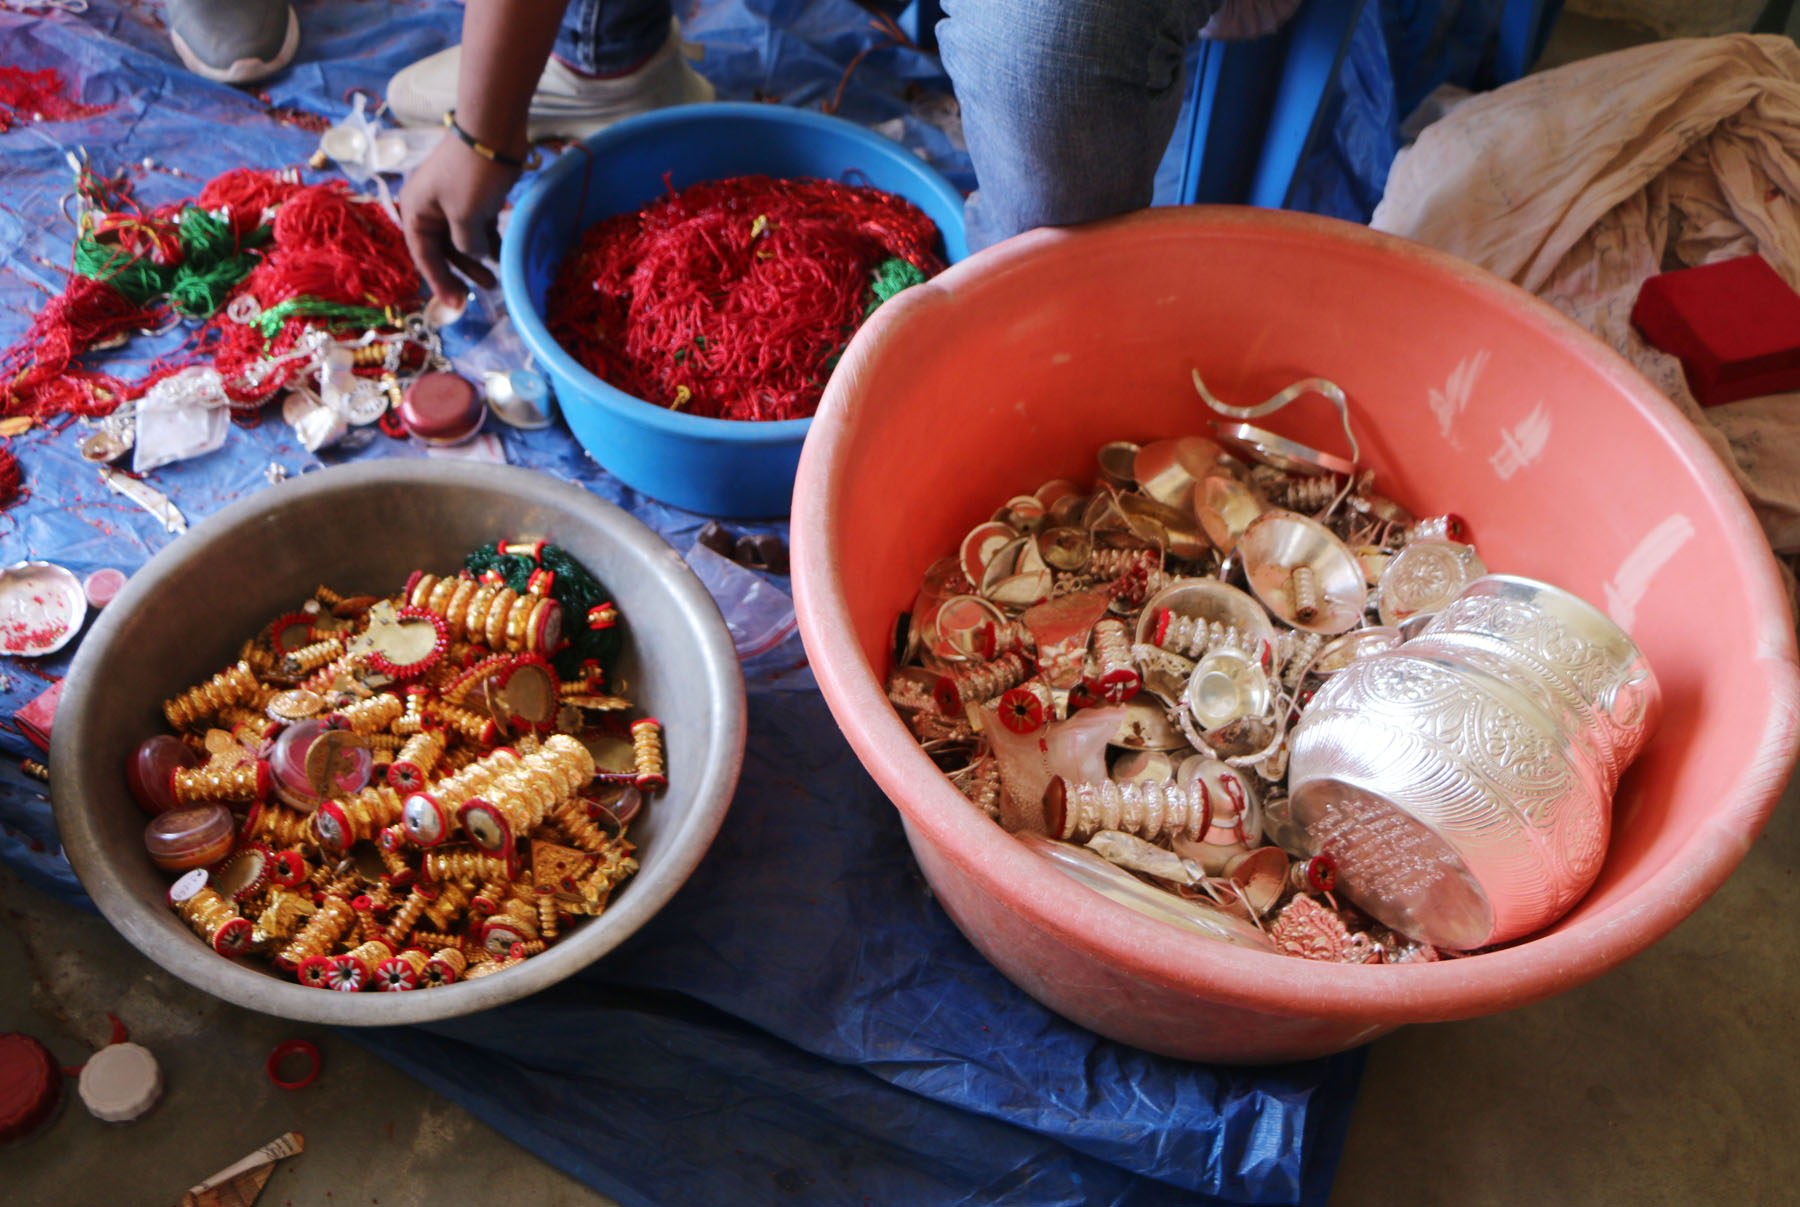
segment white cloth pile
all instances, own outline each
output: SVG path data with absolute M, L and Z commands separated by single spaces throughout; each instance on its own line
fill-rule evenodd
M 1800 553 L 1800 394 L 1775 395 L 1701 409 L 1688 389 L 1678 360 L 1645 344 L 1629 319 L 1641 282 L 1661 272 L 1759 252 L 1791 286 L 1800 286 L 1800 49 L 1786 37 L 1734 35 L 1651 44 L 1571 64 L 1469 99 L 1432 125 L 1396 160 L 1372 226 L 1447 250 L 1533 291 L 1620 351 L 1676 403 L 1733 472 L 1778 553 Z

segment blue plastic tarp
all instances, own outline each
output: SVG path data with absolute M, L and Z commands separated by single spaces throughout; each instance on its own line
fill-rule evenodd
M 1163 1059 L 1101 1039 L 1052 1015 L 1003 978 L 958 933 L 919 875 L 894 812 L 834 728 L 793 638 L 748 666 L 751 732 L 742 783 L 719 837 L 689 884 L 629 943 L 580 975 L 518 1004 L 434 1026 L 346 1033 L 576 1177 L 628 1204 L 695 1202 L 1082 1204 L 1324 1203 L 1363 1065 L 1361 1052 L 1276 1069 L 1228 1070 Z M 21 14 L 0 0 L 0 58 L 19 66 L 61 71 L 77 101 L 113 107 L 81 122 L 23 123 L 0 137 L 0 346 L 13 342 L 60 280 L 73 233 L 58 207 L 70 179 L 65 153 L 80 146 L 103 172 L 136 164 L 145 203 L 182 198 L 225 169 L 302 164 L 317 137 L 271 111 L 273 105 L 341 118 L 348 89 L 379 91 L 394 69 L 456 40 L 459 8 L 336 0 L 298 5 L 306 38 L 299 62 L 258 96 L 189 78 L 175 63 L 153 4 L 93 0 L 87 14 Z M 817 107 L 876 34 L 849 0 L 723 1 L 682 7 L 687 35 L 707 47 L 701 66 L 727 99 L 765 98 Z M 108 491 L 75 450 L 82 426 L 63 423 L 12 438 L 31 494 L 0 515 L 0 563 L 47 558 L 84 575 L 104 566 L 133 571 L 175 538 L 147 513 Z M 270 407 L 257 427 L 233 426 L 222 450 L 156 470 L 151 479 L 193 523 L 272 480 L 343 460 L 421 453 L 364 428 L 352 445 L 308 454 Z M 841 112 L 867 124 L 893 123 L 958 184 L 969 186 L 967 163 L 906 95 L 907 86 L 939 95 L 948 87 L 930 56 L 889 46 L 865 56 L 852 74 Z M 60 853 L 47 799 L 16 761 L 40 753 L 10 729 L 0 737 L 0 851 L 10 869 L 73 905 L 86 900 Z M 508 460 L 571 480 L 623 506 L 686 550 L 704 519 L 645 500 L 606 474 L 560 429 L 500 434 Z M 73 648 L 39 661 L 3 660 L 0 718 L 9 717 L 66 670 Z M 180 340 L 176 333 L 110 354 L 102 363 L 127 377 Z

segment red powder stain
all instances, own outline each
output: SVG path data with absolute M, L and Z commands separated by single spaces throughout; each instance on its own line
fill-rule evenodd
M 7 64 L 0 64 L 0 132 L 4 132 L 19 124 L 36 121 L 63 121 L 83 118 L 108 111 L 113 105 L 93 106 L 80 104 L 67 97 L 66 85 L 59 73 L 51 69 L 29 70 Z
M 0 640 L 7 652 L 18 653 L 39 650 L 51 645 L 68 631 L 68 625 L 60 620 L 34 625 L 22 622 L 13 622 L 0 627 Z
M 294 127 L 313 133 L 321 133 L 330 127 L 332 123 L 327 117 L 289 106 L 282 106 L 274 104 L 266 92 L 257 92 L 256 96 L 264 105 L 266 114 L 280 124 Z

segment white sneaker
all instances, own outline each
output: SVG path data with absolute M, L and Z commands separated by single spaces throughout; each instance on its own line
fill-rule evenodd
M 677 22 L 672 20 L 670 37 L 659 50 L 635 70 L 619 76 L 597 78 L 580 74 L 552 56 L 544 69 L 530 103 L 527 136 L 531 141 L 552 137 L 581 139 L 631 115 L 680 104 L 710 101 L 715 97 L 715 87 L 688 64 Z M 402 126 L 440 126 L 445 112 L 455 106 L 462 48 L 456 45 L 402 69 L 389 83 L 386 95 L 389 110 Z

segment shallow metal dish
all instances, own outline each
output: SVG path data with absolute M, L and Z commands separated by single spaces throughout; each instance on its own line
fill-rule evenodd
M 65 682 L 50 749 L 56 822 L 74 870 L 104 916 L 139 950 L 186 983 L 240 1006 L 287 1018 L 340 1025 L 398 1025 L 469 1014 L 545 989 L 609 952 L 657 912 L 695 869 L 723 819 L 737 783 L 745 737 L 744 683 L 728 632 L 710 595 L 663 539 L 627 513 L 565 482 L 513 467 L 418 460 L 372 462 L 330 469 L 277 484 L 214 515 L 159 553 L 132 578 L 85 638 Z M 586 920 L 549 950 L 495 976 L 409 993 L 336 993 L 304 987 L 253 962 L 225 959 L 203 944 L 163 901 L 171 877 L 150 864 L 141 839 L 146 819 L 126 789 L 125 761 L 142 739 L 166 730 L 162 702 L 232 663 L 244 638 L 324 584 L 355 593 L 398 590 L 412 569 L 454 570 L 468 551 L 497 538 L 542 537 L 566 548 L 607 586 L 627 627 L 627 651 L 619 666 L 635 702 L 664 725 L 670 782 L 631 830 L 642 866 L 601 916 Z

